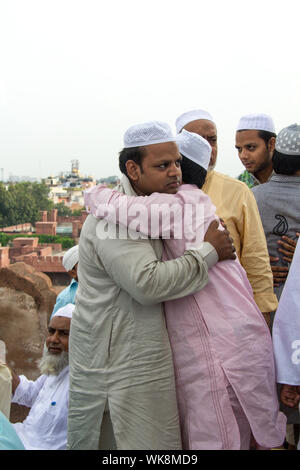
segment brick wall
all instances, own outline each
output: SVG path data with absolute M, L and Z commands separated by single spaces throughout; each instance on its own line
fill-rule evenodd
M 66 273 L 65 269 L 62 264 L 62 256 L 52 256 L 52 250 L 62 251 L 62 246 L 60 243 L 42 244 L 38 244 L 38 237 L 29 238 L 21 237 L 16 237 L 13 241 L 13 247 L 1 247 L 2 249 L 0 253 L 0 267 L 7 267 L 10 263 L 23 262 L 30 265 L 40 272 L 59 273 Z
M 41 235 L 41 234 L 56 235 L 56 230 L 57 222 L 36 222 L 36 234 Z
M 9 252 L 9 247 L 0 247 L 0 268 L 7 267 L 10 265 Z
M 41 243 L 37 246 L 41 247 L 48 246 L 46 247 L 51 247 L 52 249 L 52 250 L 60 252 L 61 250 L 62 252 L 62 244 L 60 243 Z
M 10 247 L 9 250 L 9 257 L 11 260 L 11 262 L 16 262 L 16 258 L 19 257 L 32 253 L 33 250 L 31 246 L 24 246 L 20 247 Z
M 83 224 L 88 214 L 86 211 L 82 211 L 81 215 L 79 216 L 57 216 L 57 222 L 60 223 L 71 223 L 75 221 L 79 221 Z
M 3 232 L 8 233 L 23 232 L 27 233 L 31 231 L 32 227 L 33 226 L 29 223 L 23 223 L 25 224 L 20 224 L 8 227 L 1 228 L 0 231 Z
M 14 248 L 18 248 L 26 246 L 30 246 L 32 249 L 38 246 L 38 241 L 39 241 L 37 237 L 17 237 L 13 239 L 13 246 Z
M 50 246 L 48 246 L 43 247 L 39 247 L 37 251 L 38 255 L 41 256 L 52 256 L 52 247 Z
M 57 222 L 57 216 L 58 210 L 56 209 L 52 209 L 47 215 L 47 221 L 50 222 Z
M 36 269 L 37 271 L 44 272 L 66 272 L 66 271 L 62 264 L 62 257 L 60 256 L 40 256 L 26 255 L 23 260 L 25 263 L 30 265 Z

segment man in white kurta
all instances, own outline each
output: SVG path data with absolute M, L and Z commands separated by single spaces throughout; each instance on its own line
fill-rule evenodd
M 288 276 L 279 303 L 273 326 L 273 341 L 276 366 L 277 382 L 283 384 L 281 394 L 281 398 L 287 406 L 293 407 L 299 401 L 300 383 L 300 245 L 298 242 Z
M 28 380 L 24 375 L 18 377 L 13 373 L 13 382 L 18 383 L 14 391 L 12 402 L 32 408 L 27 417 L 23 422 L 13 424 L 18 435 L 27 450 L 65 450 L 67 438 L 67 425 L 69 390 L 68 342 L 71 316 L 74 308 L 74 304 L 70 304 L 58 310 L 53 316 L 49 325 L 49 334 L 47 338 L 43 357 L 40 363 L 41 371 L 46 371 L 35 381 Z

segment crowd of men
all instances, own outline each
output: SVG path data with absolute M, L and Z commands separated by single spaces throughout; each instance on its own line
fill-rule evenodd
M 167 123 L 152 121 L 132 126 L 124 133 L 124 146 L 119 155 L 119 166 L 123 175 L 119 185 L 113 190 L 99 185 L 84 193 L 86 208 L 89 213 L 81 232 L 79 245 L 66 252 L 63 262 L 72 282 L 58 297 L 49 322 L 49 332 L 40 364 L 41 376 L 33 382 L 1 364 L 0 385 L 11 401 L 31 408 L 23 423 L 10 423 L 7 403 L 0 409 L 0 448 L 30 449 L 207 450 L 232 450 L 296 448 L 298 443 L 300 384 L 300 326 L 296 315 L 300 312 L 299 278 L 300 254 L 297 242 L 300 229 L 299 205 L 300 191 L 300 126 L 293 124 L 276 133 L 272 118 L 264 113 L 242 116 L 236 128 L 235 146 L 246 171 L 236 179 L 215 171 L 217 159 L 217 128 L 211 114 L 203 110 L 191 110 L 176 119 L 176 136 Z

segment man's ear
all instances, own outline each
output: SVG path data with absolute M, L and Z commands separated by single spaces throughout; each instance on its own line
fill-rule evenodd
M 141 171 L 140 172 L 140 167 L 137 163 L 132 160 L 128 160 L 125 165 L 126 165 L 127 174 L 130 180 L 134 181 L 134 182 L 138 181 Z
M 271 137 L 268 142 L 268 149 L 270 153 L 271 151 L 272 155 L 275 149 L 276 138 L 275 137 Z

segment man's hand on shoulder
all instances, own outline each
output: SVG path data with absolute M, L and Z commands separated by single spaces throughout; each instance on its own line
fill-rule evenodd
M 227 229 L 223 230 L 218 230 L 219 222 L 215 219 L 209 226 L 205 235 L 204 240 L 205 242 L 209 242 L 215 249 L 217 252 L 219 260 L 220 261 L 231 259 L 233 260 L 236 259 L 235 248 L 233 244 L 233 241 Z

